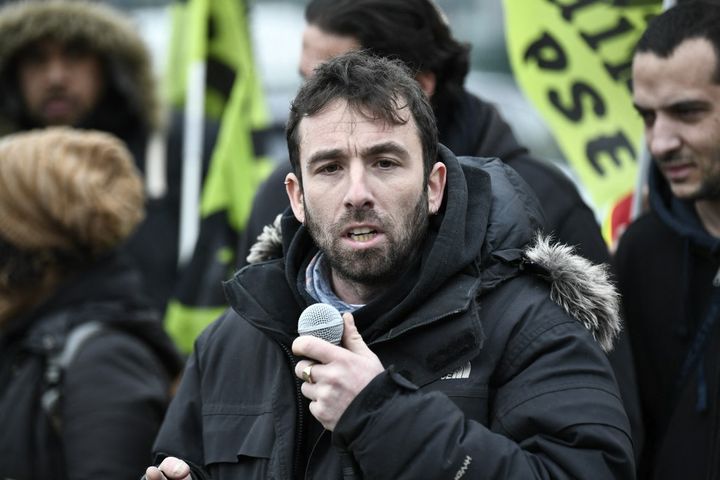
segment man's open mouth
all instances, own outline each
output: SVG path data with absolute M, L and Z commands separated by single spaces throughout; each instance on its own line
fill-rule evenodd
M 361 242 L 366 242 L 371 240 L 377 235 L 377 231 L 373 229 L 367 228 L 356 228 L 348 231 L 348 237 L 356 241 Z

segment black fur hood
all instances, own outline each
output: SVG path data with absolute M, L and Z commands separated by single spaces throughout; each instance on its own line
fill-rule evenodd
M 15 62 L 18 54 L 31 43 L 47 38 L 65 42 L 77 40 L 88 44 L 102 59 L 109 81 L 125 102 L 116 108 L 130 109 L 137 121 L 149 127 L 157 126 L 159 115 L 151 61 L 147 47 L 130 20 L 121 13 L 108 6 L 94 2 L 62 0 L 39 1 L 35 0 L 7 4 L 0 9 L 0 83 L 4 92 L 0 102 L 0 134 L 16 128 L 21 108 L 16 82 Z

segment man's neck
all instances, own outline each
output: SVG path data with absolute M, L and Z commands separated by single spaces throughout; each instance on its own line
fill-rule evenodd
M 715 238 L 720 238 L 720 200 L 700 200 L 695 202 L 695 209 L 705 229 Z

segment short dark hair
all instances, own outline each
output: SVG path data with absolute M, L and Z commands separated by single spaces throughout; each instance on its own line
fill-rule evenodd
M 714 48 L 716 61 L 716 68 L 714 77 L 715 83 L 720 83 L 720 6 L 699 0 L 679 4 L 667 10 L 650 21 L 647 28 L 639 40 L 635 48 L 635 54 L 644 53 L 651 53 L 663 58 L 669 57 L 682 42 L 692 39 L 704 39 L 709 41 Z
M 407 108 L 415 121 L 423 151 L 424 172 L 426 181 L 437 156 L 438 146 L 438 132 L 434 114 L 426 96 L 405 65 L 400 61 L 372 55 L 363 51 L 346 53 L 321 64 L 299 90 L 291 105 L 286 134 L 290 160 L 296 174 L 301 181 L 299 142 L 298 133 L 300 121 L 304 118 L 316 114 L 333 101 L 339 99 L 345 100 L 353 111 L 373 120 L 381 120 L 390 125 L 406 124 L 407 119 L 400 115 L 399 110 Z
M 328 33 L 355 38 L 363 48 L 376 55 L 400 59 L 414 72 L 432 71 L 436 78 L 436 90 L 431 101 L 434 106 L 456 101 L 462 95 L 464 81 L 469 69 L 469 45 L 458 41 L 453 37 L 445 18 L 433 0 L 311 0 L 305 11 L 305 21 Z

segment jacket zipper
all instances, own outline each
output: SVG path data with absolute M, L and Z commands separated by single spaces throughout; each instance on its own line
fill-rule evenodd
M 306 467 L 305 466 L 304 480 L 306 480 L 310 477 L 308 475 L 310 470 L 310 466 L 311 460 L 321 440 L 327 431 L 324 428 L 320 435 L 316 440 L 314 443 L 310 453 L 308 457 L 308 461 Z
M 301 390 L 300 388 L 301 384 L 300 380 L 293 373 L 293 377 L 295 384 L 297 414 L 297 425 L 294 451 L 293 470 L 293 474 L 295 478 L 300 478 L 299 474 L 302 472 L 300 460 L 304 426 L 304 410 Z M 287 346 L 280 342 L 278 342 L 284 352 L 290 361 L 291 369 L 293 370 L 296 363 L 294 356 Z

